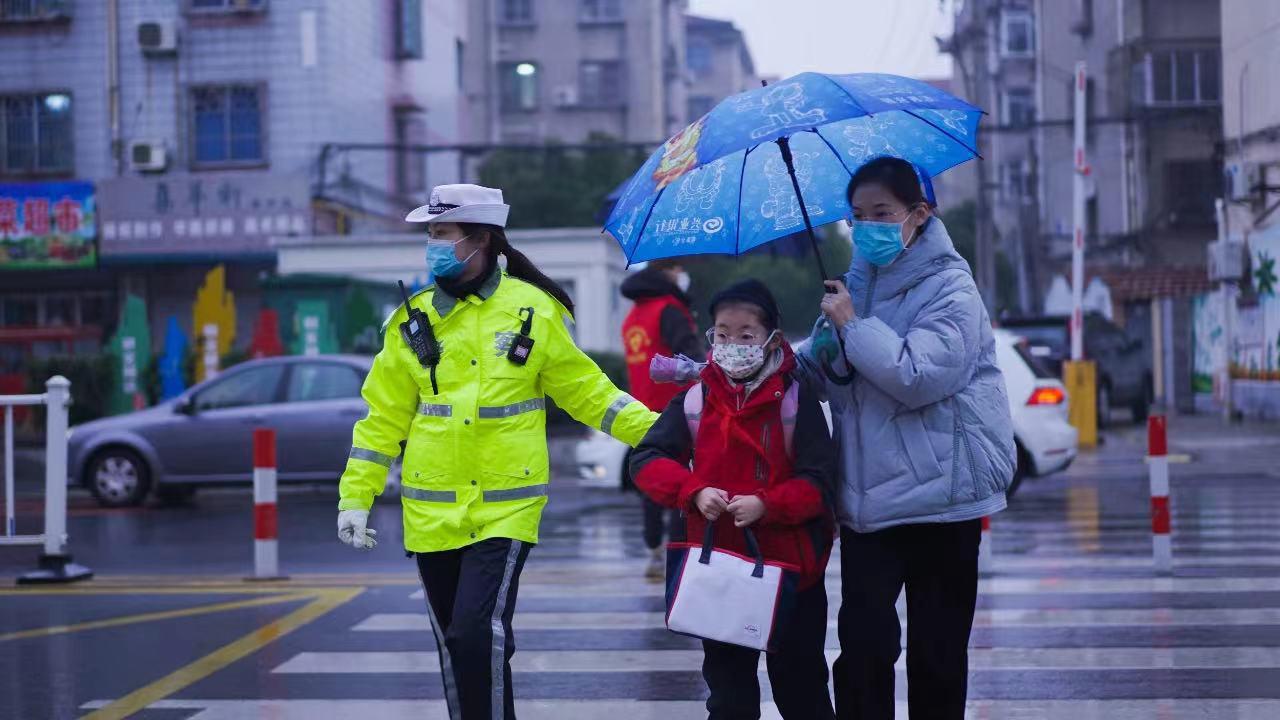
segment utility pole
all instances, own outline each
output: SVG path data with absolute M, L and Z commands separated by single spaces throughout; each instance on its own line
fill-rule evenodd
M 984 102 L 984 94 L 994 93 L 991 70 L 988 66 L 992 61 L 982 55 L 993 56 L 995 39 L 989 31 L 990 25 L 980 26 L 986 14 L 986 3 L 981 0 L 971 0 L 971 5 L 958 12 L 951 38 L 938 38 L 939 49 L 951 56 L 962 77 L 966 99 L 979 106 L 994 107 L 990 102 Z M 975 204 L 974 273 L 981 296 L 989 314 L 994 314 L 996 291 L 991 206 L 987 194 L 991 187 L 984 159 L 975 164 L 976 186 Z M 972 16 L 962 23 L 964 15 Z M 990 139 L 989 133 L 980 136 Z
M 990 180 L 987 160 L 980 160 L 977 168 L 979 184 L 976 207 L 975 242 L 976 280 L 989 315 L 994 316 L 997 303 L 997 275 L 995 265 L 995 243 L 996 227 L 992 216 L 993 204 L 989 194 L 994 186 L 994 182 Z M 1000 121 L 1000 95 L 998 86 L 999 40 L 999 26 L 998 15 L 989 11 L 988 2 L 978 9 L 986 23 L 984 50 L 985 54 L 984 62 L 974 64 L 981 68 L 979 74 L 982 79 L 979 85 L 987 94 L 985 106 L 994 109 L 988 117 L 995 117 L 998 125 Z M 986 133 L 988 152 L 986 156 L 998 162 L 997 136 Z
M 1073 233 L 1072 256 L 1072 314 L 1070 322 L 1071 350 L 1071 360 L 1078 362 L 1084 359 L 1083 346 L 1083 313 L 1086 177 L 1089 172 L 1086 155 L 1086 66 L 1084 61 L 1078 61 L 1075 68 L 1074 119 Z
M 1090 173 L 1086 152 L 1086 90 L 1087 86 L 1086 63 L 1082 60 L 1076 63 L 1074 78 L 1074 145 L 1072 273 L 1072 311 L 1069 323 L 1071 350 L 1071 361 L 1064 364 L 1064 379 L 1069 395 L 1069 420 L 1078 431 L 1080 447 L 1094 447 L 1097 443 L 1098 394 L 1096 367 L 1094 362 L 1084 360 L 1084 338 L 1083 301 L 1084 275 L 1086 176 Z
M 1217 263 L 1211 258 L 1210 266 L 1214 266 L 1214 273 L 1220 281 L 1222 342 L 1223 346 L 1223 359 L 1218 383 L 1224 420 L 1230 422 L 1234 416 L 1231 365 L 1234 355 L 1235 335 L 1234 320 L 1238 286 L 1236 279 L 1243 272 L 1243 263 L 1239 261 L 1243 254 L 1238 247 L 1229 243 L 1229 216 L 1224 198 L 1218 198 L 1215 202 L 1218 241 L 1213 249 L 1217 254 Z M 1228 263 L 1228 259 L 1238 261 Z

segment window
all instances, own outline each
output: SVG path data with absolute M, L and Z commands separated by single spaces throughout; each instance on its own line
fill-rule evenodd
M 258 12 L 265 10 L 267 0 L 189 0 L 189 8 L 191 12 L 206 13 Z
M 16 174 L 69 173 L 73 171 L 72 112 L 72 98 L 68 93 L 58 93 L 0 96 L 0 172 Z
M 465 44 L 461 39 L 455 41 L 456 82 L 458 90 L 463 90 L 465 77 L 464 73 L 465 59 Z
M 1029 347 L 1029 343 L 1025 340 L 1021 340 L 1014 345 L 1016 354 L 1024 361 L 1031 370 L 1035 378 L 1040 379 L 1058 379 L 1056 374 L 1046 364 L 1041 358 L 1035 356 Z
M 1170 225 L 1180 227 L 1210 226 L 1216 222 L 1214 199 L 1221 193 L 1221 170 L 1212 160 L 1200 161 L 1181 161 L 1165 163 L 1165 201 L 1167 215 Z
M 193 137 L 194 141 L 193 165 L 197 167 L 209 167 L 262 164 L 266 158 L 265 151 L 263 114 L 265 89 L 259 86 L 249 85 L 198 86 L 191 91 Z
M 1014 88 L 1005 91 L 1003 99 L 1003 124 L 1015 127 L 1027 127 L 1035 123 L 1035 107 L 1033 94 L 1030 88 Z
M 9 22 L 33 22 L 65 19 L 70 16 L 70 3 L 66 0 L 0 0 L 0 23 Z
M 43 318 L 40 324 L 44 326 L 69 326 L 76 325 L 76 310 L 77 298 L 73 295 L 55 295 L 46 297 L 43 306 Z
M 424 56 L 422 18 L 422 0 L 396 0 L 395 26 L 396 59 L 420 59 Z
M 113 321 L 118 314 L 115 308 L 115 304 L 111 300 L 111 296 L 106 295 L 90 294 L 81 297 L 79 312 L 80 316 L 80 323 L 84 325 L 102 327 Z
M 195 399 L 195 408 L 200 411 L 276 403 L 277 393 L 285 368 L 284 364 L 273 364 L 233 373 L 229 373 L 198 394 Z
M 1137 84 L 1135 98 L 1144 104 L 1153 106 L 1166 105 L 1202 105 L 1219 103 L 1221 98 L 1220 58 L 1217 49 L 1173 49 L 1149 53 L 1135 68 L 1134 77 Z
M 8 297 L 3 299 L 2 308 L 2 315 L 0 315 L 0 325 L 11 327 L 33 327 L 37 326 L 38 308 L 38 301 L 33 297 Z
M 1091 35 L 1093 27 L 1094 5 L 1093 0 L 1075 0 L 1076 8 L 1076 17 L 1071 27 L 1071 31 L 1082 36 Z
M 688 41 L 686 52 L 686 65 L 689 71 L 697 77 L 704 77 L 710 74 L 713 68 L 713 50 L 711 44 L 705 40 L 697 39 Z
M 1020 160 L 1005 163 L 1002 168 L 1002 188 L 1006 199 L 1013 202 L 1029 202 L 1033 196 L 1033 191 L 1028 163 Z
M 359 399 L 363 380 L 357 371 L 349 366 L 331 363 L 318 363 L 306 362 L 294 365 L 290 374 L 286 398 L 288 402 L 308 402 L 341 399 Z
M 499 4 L 499 23 L 522 25 L 533 24 L 535 20 L 534 9 L 534 0 L 501 0 Z
M 617 22 L 623 20 L 621 0 L 580 0 L 580 21 L 587 23 L 604 23 Z
M 1033 19 L 1030 12 L 1023 10 L 1005 10 L 1002 14 L 1000 49 L 1002 56 L 1008 58 L 1028 58 L 1033 56 L 1035 48 Z
M 582 105 L 590 107 L 612 107 L 625 104 L 623 68 L 620 61 L 585 61 L 580 64 L 579 73 L 580 100 Z
M 396 186 L 397 191 L 402 194 L 422 193 L 426 188 L 425 157 L 419 152 L 402 148 L 397 150 L 395 158 Z M 402 107 L 394 109 L 395 143 L 400 146 L 421 145 L 426 142 L 426 128 L 425 113 L 415 107 Z
M 536 64 L 528 62 L 504 63 L 499 65 L 501 95 L 500 100 L 501 109 L 505 111 L 529 111 L 536 110 L 538 106 L 538 68 Z
M 715 105 L 715 98 L 707 96 L 690 96 L 687 101 L 687 116 L 690 122 L 697 120 L 711 111 Z

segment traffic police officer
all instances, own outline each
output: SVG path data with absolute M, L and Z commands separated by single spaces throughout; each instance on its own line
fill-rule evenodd
M 371 549 L 376 543 L 374 530 L 366 528 L 370 508 L 404 442 L 401 497 L 405 550 L 415 555 L 439 652 L 449 715 L 455 720 L 514 718 L 510 662 L 514 649 L 511 626 L 520 573 L 531 547 L 536 543 L 549 477 L 544 393 L 578 420 L 635 446 L 657 416 L 616 387 L 575 344 L 564 322 L 572 319 L 572 300 L 507 241 L 504 230 L 509 210 L 499 190 L 470 185 L 444 185 L 433 189 L 430 203 L 411 212 L 406 221 L 429 223 L 428 259 L 437 283 L 406 300 L 384 324 L 385 341 L 362 388 L 369 414 L 356 424 L 348 463 L 340 481 L 339 538 L 359 549 Z M 500 254 L 506 257 L 505 271 L 497 262 Z

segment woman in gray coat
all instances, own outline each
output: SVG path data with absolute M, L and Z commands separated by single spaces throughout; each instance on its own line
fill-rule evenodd
M 894 717 L 895 663 L 901 652 L 901 629 L 894 603 L 905 585 L 908 625 L 907 664 L 910 716 L 959 720 L 964 717 L 968 667 L 967 649 L 976 602 L 981 517 L 1003 510 L 1015 465 L 1014 442 L 1004 380 L 996 364 L 991 324 L 971 273 L 924 195 L 914 168 L 903 160 L 885 157 L 861 166 L 848 186 L 856 254 L 844 281 L 832 281 L 821 306 L 823 314 L 802 363 L 810 379 L 821 384 L 830 403 L 842 448 L 838 506 L 841 535 L 842 606 L 839 615 L 840 656 L 833 669 L 837 712 L 841 719 L 890 720 Z M 844 356 L 829 328 L 836 328 L 844 338 Z

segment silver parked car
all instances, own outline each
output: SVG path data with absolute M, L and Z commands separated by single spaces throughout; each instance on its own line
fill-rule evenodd
M 68 456 L 69 483 L 86 485 L 101 505 L 115 507 L 140 504 L 152 489 L 163 499 L 189 498 L 200 485 L 246 483 L 252 480 L 253 458 L 252 437 L 254 428 L 273 428 L 276 433 L 279 482 L 333 482 L 343 473 L 355 424 L 368 410 L 359 393 L 373 359 L 361 356 L 333 355 L 310 357 L 286 357 L 255 360 L 233 366 L 212 379 L 191 388 L 181 396 L 144 410 L 89 422 L 72 428 Z M 390 490 L 398 486 L 398 463 L 389 480 Z

